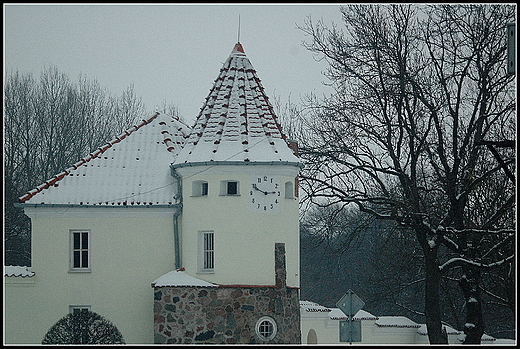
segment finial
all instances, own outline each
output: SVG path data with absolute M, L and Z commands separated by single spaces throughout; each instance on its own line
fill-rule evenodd
M 239 44 L 240 40 L 240 15 L 239 13 L 238 24 L 238 34 L 237 41 Z

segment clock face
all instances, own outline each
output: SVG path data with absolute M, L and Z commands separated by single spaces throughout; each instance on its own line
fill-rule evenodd
M 281 194 L 280 180 L 279 176 L 261 175 L 253 175 L 250 179 L 249 195 L 250 209 L 257 212 L 261 212 L 270 213 L 279 212 L 280 208 Z

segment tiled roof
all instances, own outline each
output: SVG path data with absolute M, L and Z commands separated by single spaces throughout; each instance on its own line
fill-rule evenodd
M 210 161 L 249 162 L 290 162 L 299 163 L 298 159 L 289 148 L 276 116 L 254 68 L 245 54 L 241 44 L 237 43 L 221 69 L 192 129 L 184 147 L 175 161 L 175 166 L 181 167 L 185 164 L 202 163 Z
M 172 117 L 164 114 L 156 113 L 152 117 L 129 129 L 112 141 L 99 148 L 68 169 L 50 179 L 40 186 L 21 197 L 18 201 L 27 204 L 76 205 L 113 206 L 133 206 L 168 205 L 175 204 L 174 197 L 175 193 L 174 180 L 170 172 L 170 166 L 184 143 L 189 127 Z

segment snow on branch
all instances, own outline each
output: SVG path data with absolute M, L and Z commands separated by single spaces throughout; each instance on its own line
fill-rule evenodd
M 515 255 L 510 255 L 503 259 L 498 261 L 486 264 L 458 257 L 452 258 L 442 264 L 439 268 L 440 272 L 443 272 L 452 268 L 456 266 L 460 266 L 464 265 L 471 266 L 483 269 L 489 269 L 500 266 L 513 259 Z

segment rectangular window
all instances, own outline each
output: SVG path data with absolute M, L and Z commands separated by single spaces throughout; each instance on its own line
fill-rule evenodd
M 236 196 L 240 195 L 240 190 L 239 181 L 229 180 L 225 181 L 221 181 L 220 191 L 220 195 L 224 196 L 228 195 L 229 196 Z
M 201 195 L 203 196 L 207 196 L 208 194 L 208 182 L 202 182 L 201 185 L 201 192 L 202 190 Z
M 227 195 L 237 195 L 238 193 L 238 182 L 230 181 L 231 182 L 227 182 Z
M 80 271 L 78 272 L 90 271 L 90 231 L 70 231 L 71 247 L 71 253 L 70 270 L 73 271 Z
M 214 244 L 214 231 L 200 231 L 199 234 L 199 265 L 198 270 L 202 273 L 212 273 L 214 270 L 214 259 L 215 255 Z

